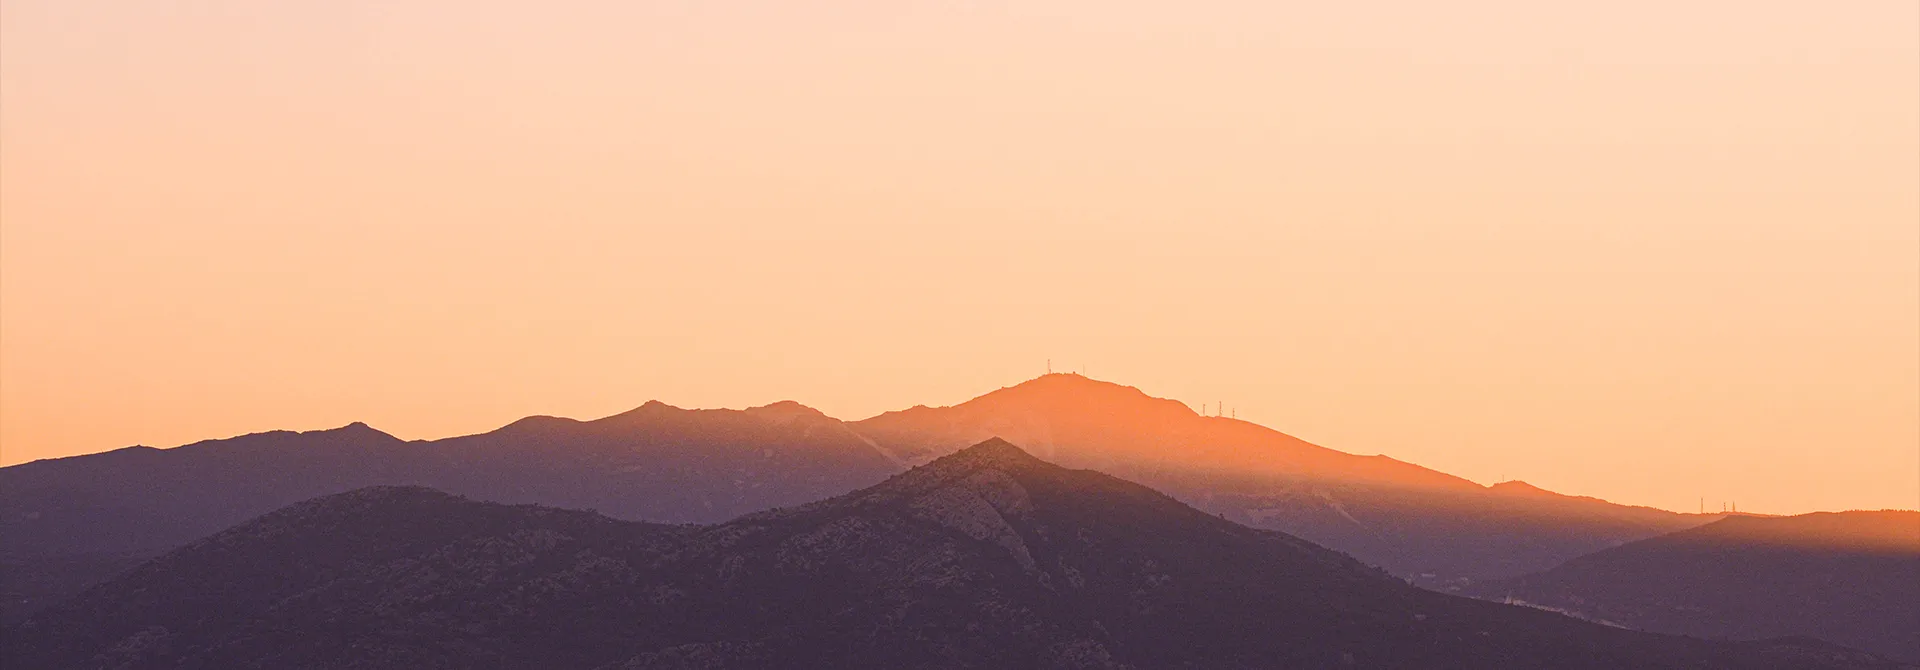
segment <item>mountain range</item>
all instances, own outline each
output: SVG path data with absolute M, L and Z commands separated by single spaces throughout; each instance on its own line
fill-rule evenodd
M 157 555 L 263 513 L 306 499 L 377 485 L 426 486 L 483 501 L 587 509 L 628 521 L 716 523 L 747 513 L 808 502 L 853 490 L 991 437 L 1004 437 L 1068 467 L 1092 468 L 1146 484 L 1211 513 L 1254 527 L 1282 531 L 1343 552 L 1425 586 L 1457 590 L 1480 581 L 1538 573 L 1581 555 L 1713 521 L 1719 516 L 1686 515 L 1546 492 L 1517 482 L 1489 487 L 1384 456 L 1361 456 L 1320 447 L 1250 422 L 1198 414 L 1179 402 L 1151 397 L 1137 389 L 1070 374 L 1051 374 L 950 407 L 916 407 L 855 422 L 843 422 L 791 401 L 743 410 L 685 410 L 654 401 L 628 412 L 594 421 L 532 416 L 488 433 L 431 441 L 404 441 L 359 423 L 333 430 L 265 433 L 162 449 L 142 447 L 0 467 L 0 622 L 13 621 Z
M 1054 373 L 950 407 L 916 407 L 849 424 L 897 457 L 913 463 L 995 436 L 1032 448 L 1039 456 L 1072 467 L 1094 468 L 1149 485 L 1199 507 L 1247 525 L 1286 532 L 1347 553 L 1409 579 L 1444 590 L 1474 581 L 1533 573 L 1593 551 L 1697 525 L 1719 518 L 1613 504 L 1593 498 L 1558 495 L 1516 481 L 1491 487 L 1381 455 L 1356 455 L 1322 447 L 1248 421 L 1198 414 L 1181 402 L 1151 397 L 1136 388 Z
M 1539 574 L 1472 585 L 1474 595 L 1548 607 L 1598 621 L 1645 630 L 1727 639 L 1762 639 L 1788 635 L 1812 636 L 1920 664 L 1920 512 L 1888 510 L 1809 514 L 1790 517 L 1730 517 L 1707 525 L 1596 552 Z
M 870 487 L 819 502 L 764 511 L 712 526 L 624 522 L 591 512 L 479 502 L 420 487 L 370 487 L 298 503 L 188 544 L 32 617 L 0 637 L 0 654 L 13 667 L 54 668 L 745 668 L 804 667 L 1248 668 L 1267 667 L 1476 668 L 1894 668 L 1869 655 L 1813 641 L 1718 642 L 1611 628 L 1539 610 L 1451 596 L 1415 587 L 1357 560 L 1284 533 L 1248 528 L 1105 473 L 1056 467 L 996 438 L 922 464 Z

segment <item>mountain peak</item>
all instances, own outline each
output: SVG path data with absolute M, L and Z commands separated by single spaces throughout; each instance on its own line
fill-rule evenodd
M 1199 416 L 1183 402 L 1151 396 L 1135 387 L 1093 379 L 1076 373 L 1050 373 L 1007 387 L 1003 387 L 953 406 L 933 407 L 918 405 L 906 410 L 891 411 L 856 423 L 882 432 L 928 420 L 947 421 L 951 418 L 935 418 L 947 413 L 957 413 L 974 417 L 998 417 L 1005 419 L 1020 417 L 1048 417 L 1075 423 L 1110 423 L 1116 418 L 1135 423 L 1165 424 Z M 970 445 L 977 435 L 966 442 Z
M 999 437 L 993 437 L 937 460 L 936 463 L 943 461 L 962 461 L 972 463 L 1000 465 L 1019 465 L 1024 466 L 1044 463 L 1019 447 Z
M 1150 396 L 1136 387 L 1096 379 L 1076 373 L 1049 373 L 988 394 L 987 398 L 997 394 L 1007 394 L 1027 396 L 1062 394 L 1095 395 L 1116 400 L 1135 400 L 1172 402 Z
M 1094 379 L 1075 373 L 1050 373 L 1045 375 L 987 393 L 954 407 L 983 412 L 1039 412 L 1058 417 L 1076 417 L 1100 421 L 1120 417 L 1159 422 L 1199 416 L 1183 402 L 1151 396 L 1136 387 Z
M 857 432 L 882 446 L 897 462 L 922 462 L 996 435 L 1021 445 L 1046 461 L 1112 472 L 1142 466 L 1157 470 L 1171 466 L 1196 470 L 1235 471 L 1252 474 L 1278 473 L 1290 477 L 1305 475 L 1328 480 L 1360 480 L 1423 488 L 1482 489 L 1478 484 L 1388 458 L 1361 457 L 1321 447 L 1251 422 L 1204 417 L 1184 402 L 1151 396 L 1138 388 L 1067 373 L 1052 373 L 996 390 L 954 406 L 893 411 L 852 424 Z
M 1519 495 L 1558 495 L 1520 480 L 1510 480 L 1489 485 L 1488 489 L 1494 492 Z
M 745 409 L 744 413 L 780 423 L 784 423 L 800 419 L 823 419 L 829 417 L 818 410 L 791 400 L 784 400 L 766 405 Z
M 314 435 L 361 439 L 369 439 L 383 441 L 400 441 L 396 437 L 374 428 L 364 422 L 356 421 L 338 428 L 302 432 L 301 435 Z
M 996 471 L 1004 475 L 1020 475 L 1064 468 L 1035 457 L 1019 447 L 998 437 L 993 437 L 893 477 L 875 489 L 897 493 L 904 491 L 920 491 L 970 477 L 982 472 Z
M 652 419 L 675 413 L 684 413 L 689 411 L 663 402 L 656 399 L 648 401 L 642 405 L 630 410 L 596 420 L 600 422 L 612 422 L 616 423 L 644 419 Z

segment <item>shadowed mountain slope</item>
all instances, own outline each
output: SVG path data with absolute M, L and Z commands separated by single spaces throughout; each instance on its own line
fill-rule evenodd
M 15 621 L 24 614 L 68 596 L 166 550 L 291 502 L 373 484 L 408 480 L 415 470 L 400 459 L 406 443 L 359 423 L 337 429 L 299 433 L 278 431 L 224 440 L 210 440 L 166 450 L 139 447 L 0 468 L 0 580 L 0 623 Z
M 915 407 L 850 424 L 901 460 L 920 462 L 994 435 L 1034 448 L 1035 453 L 1069 466 L 1095 468 L 1154 486 L 1194 505 L 1249 525 L 1283 531 L 1341 550 L 1437 589 L 1454 587 L 1473 580 L 1515 576 L 1543 570 L 1585 553 L 1705 523 L 1715 518 L 1612 504 L 1597 499 L 1557 495 L 1524 484 L 1490 487 L 1382 456 L 1359 456 L 1321 447 L 1251 422 L 1199 415 L 1177 401 L 1154 398 L 1136 389 L 1071 374 L 1051 374 L 950 407 Z
M 0 616 L 10 621 L 164 551 L 279 507 L 304 499 L 375 485 L 426 485 L 483 500 L 594 509 L 621 519 L 713 523 L 748 512 L 819 499 L 880 481 L 901 468 L 840 422 L 791 402 L 747 410 L 684 410 L 654 402 L 626 413 L 590 422 L 535 416 L 485 434 L 428 442 L 405 442 L 361 424 L 325 431 L 263 433 L 163 450 L 139 447 L 0 469 Z
M 1755 639 L 1794 635 L 1811 636 L 1920 664 L 1920 511 L 1859 511 L 1780 517 L 1732 517 L 1703 526 L 1583 556 L 1544 573 L 1475 586 L 1476 595 L 1534 603 L 1633 628 L 1716 638 Z
M 1150 489 L 1094 472 L 1060 469 L 995 439 L 845 496 L 702 528 L 621 522 L 588 513 L 471 502 L 420 488 L 371 488 L 294 505 L 177 550 L 6 632 L 4 656 L 27 667 L 533 668 L 1016 667 L 1053 668 L 1197 668 L 1306 667 L 1808 668 L 1885 666 L 1862 653 L 1811 643 L 1718 643 L 1607 628 L 1551 613 L 1454 597 L 1414 588 L 1342 555 L 1283 534 L 1247 528 L 1192 509 Z
M 817 499 L 874 483 L 900 470 L 900 466 L 837 420 L 791 401 L 747 410 L 683 410 L 656 401 L 622 414 L 587 422 L 545 417 L 525 419 L 491 433 L 448 439 L 422 445 L 436 461 L 419 482 L 441 489 L 497 502 L 528 503 L 596 510 L 618 518 L 673 522 L 717 522 L 750 512 Z
M 1514 486 L 1480 487 L 1468 481 L 1382 456 L 1358 456 L 1320 447 L 1252 423 L 1197 415 L 1180 403 L 1072 374 L 1040 377 L 950 408 L 918 407 L 847 424 L 791 401 L 745 410 L 684 410 L 653 401 L 627 413 L 592 421 L 533 416 L 488 433 L 428 442 L 404 442 L 360 424 L 330 431 L 264 433 L 161 450 L 142 447 L 0 468 L 0 593 L 0 622 L 10 621 L 170 548 L 294 501 L 371 485 L 424 485 L 488 501 L 591 509 L 630 521 L 709 522 L 844 492 L 994 435 L 1007 436 L 1074 467 L 1094 468 L 1147 483 L 1199 507 L 1245 524 L 1293 533 L 1437 588 L 1537 572 L 1593 551 L 1703 523 L 1713 518 L 1623 506 Z

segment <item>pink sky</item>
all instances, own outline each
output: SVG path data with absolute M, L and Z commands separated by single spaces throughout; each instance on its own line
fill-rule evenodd
M 657 398 L 681 406 L 744 406 L 791 398 L 849 420 L 918 403 L 948 404 L 1037 375 L 1046 361 L 1194 404 L 1224 399 L 1244 417 L 1346 452 L 1382 453 L 1484 482 L 1516 478 L 1559 491 L 1690 511 L 1701 496 L 1764 512 L 1920 506 L 1920 4 L 1909 2 L 851 2 L 824 8 L 777 2 L 192 2 L 0 0 L 0 463 L 362 420 L 409 439 L 485 431 L 527 414 L 604 416 Z

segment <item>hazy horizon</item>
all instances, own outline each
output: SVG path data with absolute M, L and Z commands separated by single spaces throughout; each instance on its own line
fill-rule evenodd
M 1725 511 L 1758 514 L 1772 514 L 1786 516 L 1819 512 L 1900 510 L 1914 510 L 1910 507 L 1824 509 L 1789 512 L 1772 512 L 1750 509 L 1740 510 L 1737 500 L 1710 500 L 1702 498 L 1694 510 L 1612 500 L 1607 501 L 1622 504 L 1655 507 L 1681 513 L 1701 512 L 1715 514 Z M 820 408 L 793 398 L 784 398 L 742 405 L 717 407 L 679 405 L 656 397 L 621 410 L 602 415 L 580 416 L 542 414 L 529 414 L 518 418 L 546 416 L 582 421 L 589 421 L 612 417 L 657 402 L 685 411 L 725 410 L 738 411 L 787 402 L 794 402 L 813 409 Z M 365 425 L 405 441 L 432 441 L 489 432 L 505 425 L 490 426 L 457 433 L 423 436 L 398 434 L 368 422 L 356 420 L 347 424 L 300 428 L 279 428 L 270 430 L 290 430 L 294 432 L 324 431 L 355 424 Z M 1224 405 L 1223 401 L 1208 401 L 1196 402 L 1178 401 L 1197 415 L 1219 418 L 1224 417 L 1255 424 L 1296 438 L 1300 437 L 1274 426 L 1268 426 L 1237 416 L 1237 407 Z M 946 404 L 918 403 L 888 409 L 871 415 L 851 416 L 839 416 L 826 411 L 822 413 L 834 419 L 846 422 L 854 422 L 916 407 L 947 407 L 988 394 L 996 389 L 987 389 L 972 397 Z M 1101 384 L 1115 384 L 1132 388 L 1137 388 L 1119 381 L 1101 379 L 1068 370 L 1054 370 L 1030 379 L 1019 380 L 1001 387 L 1010 388 L 1051 375 L 1073 375 Z M 1466 477 L 1478 484 L 1489 487 L 1499 483 L 1518 482 L 1535 485 L 1520 478 L 1497 478 L 1490 480 L 1478 480 Z M 169 445 L 139 444 L 120 447 L 151 447 L 165 449 L 189 445 L 185 444 Z M 1599 497 L 1577 491 L 1553 490 L 1554 493 L 1575 496 Z M 241 437 L 245 434 L 209 436 L 203 440 L 217 440 Z M 1316 444 L 1319 446 L 1361 455 L 1375 455 L 1339 449 L 1336 445 Z M 1160 398 L 1142 389 L 1149 397 Z
M 1242 418 L 1335 450 L 1384 455 L 1483 483 L 1518 479 L 1558 492 L 1686 512 L 1727 499 L 1762 514 L 1920 506 L 1920 3 L 1636 2 L 1567 6 L 1515 1 L 1279 7 L 1264 3 L 859 3 L 843 6 L 582 2 L 558 11 L 510 3 L 222 2 L 183 4 L 0 0 L 0 463 L 362 421 L 409 440 L 483 432 L 530 414 L 599 418 L 657 399 L 682 407 L 744 407 L 791 399 L 847 420 L 919 404 L 948 405 L 1039 375 L 1047 362 L 1192 405 L 1223 401 Z

